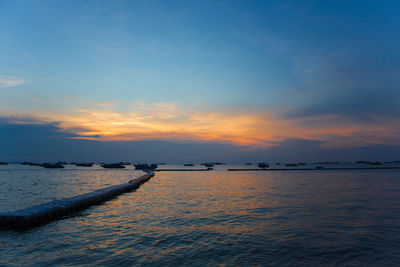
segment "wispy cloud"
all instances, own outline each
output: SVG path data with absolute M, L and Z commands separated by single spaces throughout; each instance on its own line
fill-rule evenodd
M 6 76 L 0 75 L 0 88 L 5 88 L 12 87 L 24 84 L 26 82 L 23 79 L 15 77 Z

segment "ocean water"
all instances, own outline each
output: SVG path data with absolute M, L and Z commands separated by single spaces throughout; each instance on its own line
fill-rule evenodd
M 238 266 L 400 266 L 400 170 L 287 171 L 277 172 L 229 172 L 225 170 L 231 166 L 218 166 L 214 172 L 159 172 L 149 181 L 135 191 L 121 195 L 114 199 L 33 229 L 0 232 L 0 266 L 38 266 L 55 265 L 78 266 L 164 265 L 173 266 L 213 266 L 217 265 Z M 139 176 L 143 173 L 132 169 L 122 170 L 105 170 L 98 166 L 91 168 L 68 166 L 64 169 L 44 169 L 37 167 L 17 165 L 0 166 L 0 213 L 24 208 L 53 200 L 85 193 L 114 184 L 120 184 Z M 173 168 L 181 166 L 163 166 L 163 168 Z

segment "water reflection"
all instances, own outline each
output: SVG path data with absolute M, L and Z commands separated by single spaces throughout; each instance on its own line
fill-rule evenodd
M 216 172 L 173 172 L 159 173 L 135 192 L 122 195 L 102 205 L 92 207 L 71 218 L 51 223 L 45 226 L 24 233 L 6 232 L 0 233 L 0 264 L 10 264 L 21 265 L 26 263 L 47 264 L 100 264 L 203 265 L 205 261 L 210 264 L 243 265 L 297 265 L 301 264 L 314 265 L 334 264 L 339 265 L 392 265 L 400 262 L 397 252 L 399 237 L 400 216 L 397 211 L 400 206 L 400 184 L 398 171 L 373 172 L 369 171 L 313 172 L 283 172 L 279 173 L 214 171 Z M 18 188 L 31 197 L 22 206 L 30 202 L 83 193 L 112 184 L 122 183 L 142 174 L 133 170 L 71 170 L 61 172 L 50 172 L 46 170 L 12 170 L 7 175 L 31 186 Z M 1 178 L 7 189 L 1 188 L 3 193 L 19 184 Z M 36 189 L 44 184 L 50 189 L 45 193 Z M 15 196 L 6 199 L 9 203 L 19 199 Z M 19 195 L 15 189 L 12 194 Z
M 0 212 L 6 212 L 25 208 L 58 199 L 70 197 L 86 193 L 112 185 L 124 183 L 131 179 L 139 177 L 144 172 L 132 170 L 106 170 L 97 165 L 89 169 L 69 165 L 64 169 L 45 169 L 33 166 L 9 165 L 7 167 L 0 170 L 0 184 L 4 184 L 0 188 Z

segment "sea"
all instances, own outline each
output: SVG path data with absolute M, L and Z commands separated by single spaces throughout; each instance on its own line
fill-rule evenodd
M 34 228 L 0 231 L 0 266 L 214 266 L 400 266 L 400 170 L 364 170 L 260 171 L 226 171 L 230 168 L 248 168 L 252 166 L 239 166 L 219 165 L 213 171 L 187 172 L 157 172 L 153 178 L 133 192 L 123 194 L 113 199 Z M 10 164 L 0 167 L 0 213 L 21 209 L 55 200 L 78 195 L 116 184 L 124 183 L 144 174 L 130 166 L 125 169 L 104 169 L 97 164 L 90 168 L 68 165 L 63 169 L 45 169 L 40 167 Z M 159 168 L 199 168 L 203 166 L 186 167 L 175 165 L 164 165 Z

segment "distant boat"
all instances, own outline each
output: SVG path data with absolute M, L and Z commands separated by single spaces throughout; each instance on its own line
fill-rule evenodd
M 45 168 L 63 168 L 65 167 L 61 164 L 57 163 L 45 163 L 38 165 Z
M 188 164 L 184 164 L 184 166 L 193 166 L 195 165 L 190 163 Z
M 368 164 L 373 165 L 382 165 L 382 163 L 378 161 L 374 161 L 376 162 L 368 162 Z
M 382 163 L 378 161 L 373 162 L 371 161 L 358 161 L 355 163 L 359 164 L 363 164 L 376 165 L 382 165 Z
M 42 164 L 30 162 L 29 161 L 25 161 L 20 164 L 22 165 L 37 166 L 40 166 Z
M 134 166 L 136 170 L 153 170 L 159 167 L 158 166 L 157 164 L 135 164 Z
M 294 167 L 299 166 L 297 164 L 293 163 L 289 163 L 285 165 L 289 167 Z
M 319 161 L 321 162 L 316 162 L 312 164 L 326 164 L 324 165 L 333 164 L 339 164 L 339 162 L 335 162 L 325 161 Z
M 199 164 L 204 166 L 207 167 L 214 167 L 214 163 L 210 163 L 212 162 L 208 163 L 205 163 Z
M 93 165 L 93 163 L 75 163 L 76 166 L 85 167 L 92 167 Z
M 258 165 L 259 168 L 269 168 L 269 164 L 263 162 L 259 162 Z
M 0 165 L 8 165 L 8 162 L 0 162 Z
M 252 165 L 252 163 L 247 163 L 244 165 L 248 166 Z
M 126 167 L 120 163 L 112 163 L 110 164 L 102 164 L 101 166 L 104 168 L 117 168 L 122 169 Z

